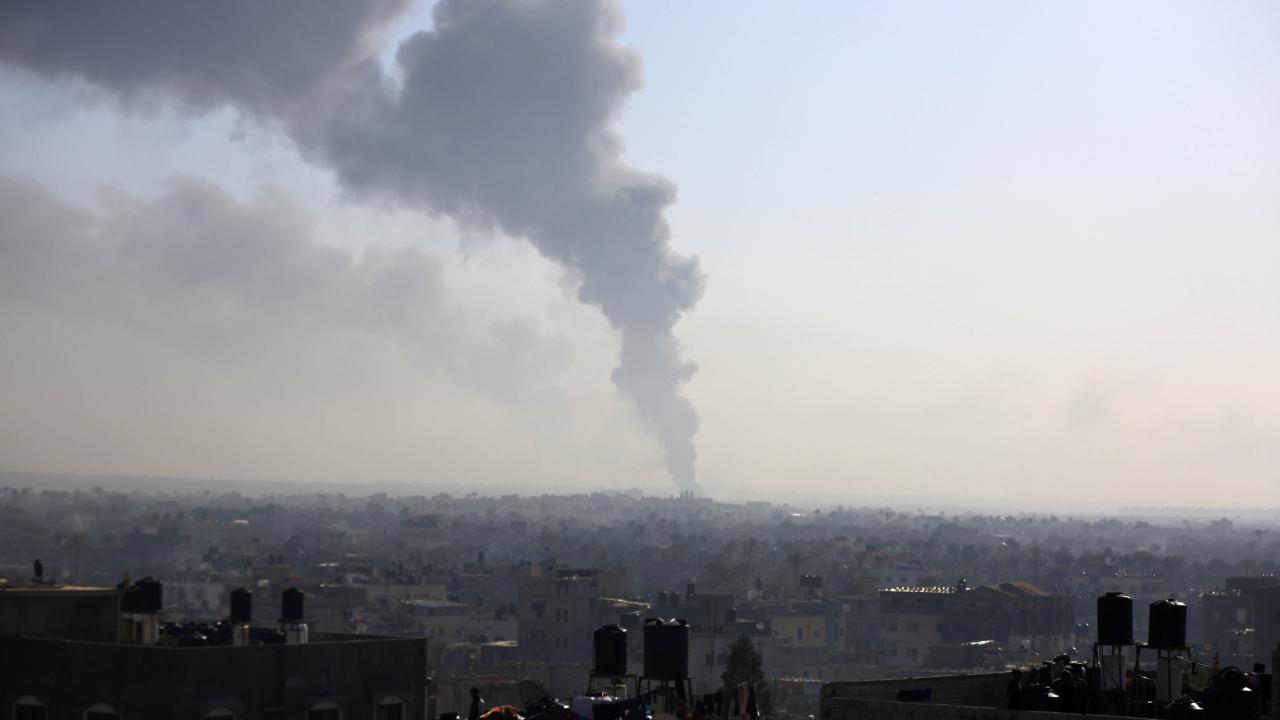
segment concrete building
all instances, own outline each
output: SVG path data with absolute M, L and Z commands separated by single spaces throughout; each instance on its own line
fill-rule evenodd
M 1280 646 L 1280 587 L 1273 586 L 1258 589 L 1254 594 L 1256 633 L 1254 640 L 1254 663 L 1263 664 L 1275 675 L 1279 666 L 1271 651 Z
M 520 579 L 515 617 L 521 658 L 527 660 L 562 662 L 589 662 L 591 658 L 591 634 L 583 629 L 607 622 L 617 623 L 619 619 L 611 616 L 611 606 L 601 600 L 621 597 L 626 593 L 627 577 L 622 573 L 589 569 L 556 569 L 548 573 L 532 574 Z
M 117 640 L 119 609 L 119 591 L 113 588 L 66 586 L 53 586 L 30 583 L 0 583 L 0 634 L 22 635 L 101 642 L 113 642 Z
M 1200 595 L 1204 650 L 1217 655 L 1221 663 L 1251 666 L 1256 663 L 1268 666 L 1270 652 L 1280 641 L 1280 578 L 1272 576 L 1256 577 L 1235 577 L 1227 579 L 1223 590 L 1204 593 Z
M 796 647 L 827 648 L 831 639 L 828 633 L 828 620 L 826 615 L 818 612 L 799 610 L 793 610 L 770 614 L 770 627 L 773 634 L 785 643 Z
M 148 608 L 130 607 L 122 591 L 112 588 L 35 586 L 0 588 L 0 716 L 34 720 L 172 720 L 305 718 L 309 720 L 396 720 L 424 716 L 427 706 L 427 640 L 308 632 L 300 620 L 282 633 L 273 628 L 219 623 L 195 628 L 161 624 L 160 597 Z M 133 633 L 140 624 L 149 630 Z
M 935 646 L 992 640 L 1005 647 L 1025 649 L 1051 655 L 1075 645 L 1073 598 L 1048 593 L 1028 582 L 1015 581 L 972 588 L 963 587 L 893 588 L 880 591 L 880 651 L 883 664 L 896 667 L 924 667 L 929 649 Z
M 426 701 L 426 640 L 354 637 L 316 637 L 305 645 L 267 644 L 239 647 L 163 647 L 0 635 L 0 705 L 6 713 L 21 704 L 33 709 L 23 711 L 29 720 L 182 720 L 225 719 L 392 720 L 424 716 Z

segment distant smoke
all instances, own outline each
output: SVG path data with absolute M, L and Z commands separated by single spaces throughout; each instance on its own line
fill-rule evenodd
M 684 359 L 672 328 L 703 292 L 704 277 L 695 259 L 672 253 L 663 212 L 676 192 L 668 180 L 631 169 L 621 161 L 622 143 L 610 123 L 640 81 L 639 61 L 615 41 L 620 16 L 616 3 L 575 0 L 443 0 L 433 8 L 434 28 L 413 35 L 399 46 L 393 75 L 374 56 L 377 38 L 406 6 L 402 0 L 234 2 L 190 5 L 138 0 L 86 4 L 41 0 L 14 0 L 0 6 L 0 60 L 50 76 L 73 74 L 110 89 L 129 102 L 160 92 L 195 110 L 229 103 L 287 131 L 307 158 L 333 168 L 342 184 L 356 195 L 385 198 L 451 217 L 471 228 L 493 228 L 530 241 L 543 255 L 567 268 L 579 283 L 579 300 L 599 307 L 621 336 L 622 353 L 612 380 L 634 401 L 642 418 L 664 447 L 670 474 L 681 490 L 701 491 L 695 479 L 697 413 L 679 391 L 696 368 Z

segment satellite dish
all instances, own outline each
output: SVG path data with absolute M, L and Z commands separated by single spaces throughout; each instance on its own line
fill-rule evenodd
M 534 704 L 551 697 L 550 693 L 541 685 L 531 680 L 526 679 L 520 681 L 517 686 L 517 692 L 523 706 L 528 707 Z

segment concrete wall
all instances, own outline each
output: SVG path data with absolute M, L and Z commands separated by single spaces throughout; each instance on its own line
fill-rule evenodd
M 1273 652 L 1272 657 L 1272 688 L 1270 716 L 1274 719 L 1280 718 L 1280 645 L 1278 645 Z
M 1276 668 L 1272 660 L 1272 653 L 1276 647 L 1280 645 L 1280 586 L 1256 589 L 1254 597 L 1255 611 L 1254 663 L 1270 664 L 1273 675 Z
M 76 638 L 100 642 L 111 642 L 116 640 L 119 599 L 115 589 L 68 588 L 0 589 L 0 634 L 8 634 L 55 638 Z
M 839 698 L 829 698 L 823 695 L 819 720 L 1079 720 L 1080 715 L 1063 713 L 1007 710 L 1001 708 L 979 707 L 930 703 L 913 703 L 878 700 Z M 1105 720 L 1113 716 L 1091 715 L 1098 720 Z
M 1009 677 L 1008 672 L 972 674 L 830 683 L 823 686 L 821 693 L 823 707 L 827 707 L 828 703 L 856 699 L 893 701 L 900 691 L 929 691 L 933 702 L 957 705 L 982 706 L 1004 706 L 1006 701 L 1005 690 Z

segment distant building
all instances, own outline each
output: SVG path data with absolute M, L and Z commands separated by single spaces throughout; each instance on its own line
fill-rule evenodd
M 929 647 L 943 643 L 943 627 L 946 607 L 951 595 L 955 593 L 954 588 L 931 587 L 927 588 L 895 588 L 881 591 L 880 614 L 881 621 L 880 644 L 880 657 L 883 664 L 896 667 L 923 667 Z
M 622 596 L 626 592 L 627 580 L 623 573 L 590 569 L 557 569 L 552 572 L 522 577 L 519 582 L 516 618 L 519 651 L 522 659 L 557 662 L 586 662 L 591 660 L 591 633 L 584 630 L 602 622 L 618 623 L 619 617 L 612 616 L 612 605 L 601 601 Z
M 1204 649 L 1216 655 L 1221 663 L 1249 666 L 1257 662 L 1267 666 L 1271 649 L 1280 643 L 1280 577 L 1270 576 L 1227 578 L 1224 590 L 1203 593 L 1200 597 L 1201 605 Z
M 1053 595 L 1024 580 L 971 588 L 963 587 L 892 588 L 880 591 L 881 655 L 883 664 L 900 667 L 924 667 L 929 647 L 992 640 L 1001 645 L 1054 652 L 1065 650 L 1074 643 L 1074 600 L 1069 597 Z
M 1271 650 L 1280 647 L 1280 586 L 1258 588 L 1254 594 L 1255 607 L 1256 635 L 1254 646 L 1254 663 L 1265 664 L 1271 659 Z M 1275 676 L 1280 677 L 1274 660 L 1268 667 Z

